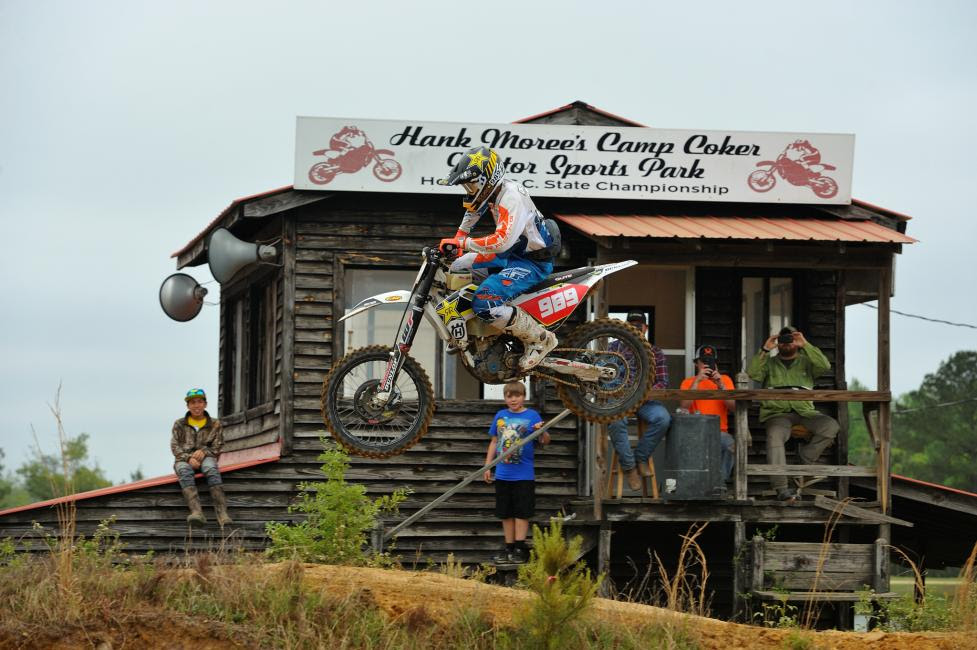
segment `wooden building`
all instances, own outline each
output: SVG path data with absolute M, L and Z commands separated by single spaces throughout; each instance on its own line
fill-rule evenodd
M 735 376 L 771 330 L 788 323 L 797 326 L 832 361 L 833 373 L 821 378 L 819 407 L 840 419 L 843 431 L 822 461 L 831 477 L 827 487 L 839 501 L 850 495 L 850 479 L 882 496 L 847 511 L 831 538 L 865 561 L 844 565 L 880 591 L 889 589 L 875 540 L 893 538 L 887 461 L 889 390 L 888 308 L 895 255 L 912 239 L 905 235 L 907 216 L 858 201 L 840 206 L 537 198 L 538 208 L 560 220 L 565 242 L 558 269 L 634 258 L 640 264 L 607 278 L 594 298 L 593 312 L 614 315 L 639 307 L 651 316 L 654 339 L 667 355 L 672 388 L 691 373 L 694 349 L 702 341 L 717 347 L 721 371 Z M 187 531 L 183 501 L 173 476 L 76 496 L 78 530 L 85 533 L 109 515 L 131 551 L 179 552 L 225 545 L 256 549 L 265 545 L 264 523 L 296 518 L 286 510 L 300 482 L 320 479 L 318 459 L 324 427 L 320 411 L 321 384 L 332 363 L 350 348 L 393 340 L 391 320 L 378 313 L 338 325 L 337 318 L 360 299 L 383 290 L 409 287 L 418 266 L 420 249 L 455 231 L 461 213 L 458 196 L 414 194 L 298 191 L 287 187 L 236 200 L 174 256 L 180 269 L 207 263 L 206 236 L 219 226 L 248 241 L 278 241 L 281 265 L 253 265 L 221 288 L 219 413 L 225 427 L 224 475 L 234 527 L 225 539 L 212 521 L 203 533 Z M 708 557 L 715 613 L 730 613 L 736 593 L 771 591 L 771 584 L 752 584 L 746 566 L 759 561 L 759 582 L 783 569 L 765 566 L 760 555 L 783 564 L 822 540 L 833 502 L 811 498 L 789 508 L 763 495 L 772 468 L 764 463 L 763 430 L 746 398 L 739 400 L 737 485 L 727 500 L 681 504 L 636 496 L 606 494 L 605 437 L 600 429 L 569 419 L 556 428 L 551 445 L 537 454 L 538 520 L 560 513 L 575 515 L 571 525 L 588 539 L 588 560 L 609 573 L 620 592 L 636 591 L 653 553 L 673 563 L 680 539 L 692 522 L 711 522 L 699 539 Z M 419 336 L 413 350 L 433 379 L 438 402 L 428 436 L 403 455 L 380 460 L 354 458 L 348 477 L 378 496 L 406 486 L 413 491 L 401 512 L 407 517 L 483 464 L 488 420 L 502 402 L 452 363 L 429 331 Z M 444 561 L 450 552 L 463 563 L 486 562 L 500 544 L 500 526 L 492 514 L 493 488 L 479 480 L 397 536 L 395 547 L 407 567 Z M 879 300 L 879 391 L 854 395 L 845 393 L 845 306 Z M 880 453 L 876 468 L 848 468 L 845 401 L 867 401 Z M 578 102 L 522 121 L 532 123 L 639 125 Z M 0 512 L 0 535 L 29 539 L 31 520 L 51 525 L 57 517 L 49 503 Z M 562 408 L 545 385 L 535 384 L 531 399 L 546 417 Z M 777 538 L 758 551 L 751 539 L 777 526 Z M 784 568 L 791 591 L 805 591 L 803 580 Z M 658 397 L 673 401 L 682 395 L 670 390 Z

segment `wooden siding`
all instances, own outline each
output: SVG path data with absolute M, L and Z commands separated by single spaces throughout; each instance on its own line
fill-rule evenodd
M 275 472 L 293 472 L 306 476 L 319 470 L 315 459 L 321 448 L 319 437 L 325 433 L 320 408 L 321 384 L 338 351 L 333 326 L 335 319 L 346 307 L 342 290 L 344 269 L 364 266 L 415 269 L 419 263 L 419 252 L 457 227 L 458 214 L 456 206 L 439 213 L 421 206 L 409 209 L 410 199 L 387 210 L 357 210 L 326 203 L 302 211 L 296 222 L 295 279 L 295 347 L 293 452 Z M 425 439 L 400 456 L 379 460 L 354 458 L 347 479 L 364 484 L 370 494 L 384 494 L 405 486 L 413 492 L 401 511 L 405 517 L 435 498 L 483 463 L 488 439 L 486 433 L 492 416 L 504 403 L 480 401 L 439 401 L 432 425 Z M 479 480 L 400 536 L 395 550 L 410 561 L 443 561 L 450 551 L 463 562 L 485 562 L 502 542 L 500 522 L 494 517 L 494 487 Z M 552 445 L 537 454 L 537 519 L 556 513 L 565 502 L 577 495 L 577 426 L 573 421 L 559 426 Z

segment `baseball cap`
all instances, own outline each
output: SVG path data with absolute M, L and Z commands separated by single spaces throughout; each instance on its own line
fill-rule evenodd
M 193 388 L 187 391 L 185 398 L 185 401 L 189 402 L 191 399 L 200 398 L 206 400 L 206 395 L 204 390 L 200 388 Z
M 714 361 L 717 360 L 717 354 L 714 346 L 707 344 L 703 344 L 698 347 L 695 353 L 694 360 L 701 360 L 705 361 L 710 360 Z
M 626 321 L 630 323 L 637 323 L 646 324 L 647 322 L 646 317 L 644 312 L 640 310 L 632 310 L 627 313 Z

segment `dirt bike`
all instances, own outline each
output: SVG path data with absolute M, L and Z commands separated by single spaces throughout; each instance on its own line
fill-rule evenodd
M 644 403 L 653 384 L 654 362 L 650 343 L 640 331 L 623 321 L 605 318 L 582 323 L 560 337 L 560 344 L 528 372 L 518 366 L 524 351 L 522 342 L 474 315 L 471 305 L 477 286 L 463 275 L 449 273 L 450 255 L 425 247 L 412 291 L 397 290 L 373 296 L 358 303 L 340 322 L 383 304 L 406 304 L 394 346 L 375 345 L 353 350 L 337 361 L 322 383 L 321 404 L 323 420 L 336 441 L 353 454 L 377 458 L 401 454 L 424 436 L 434 414 L 434 392 L 426 372 L 408 353 L 423 318 L 427 320 L 472 376 L 486 384 L 500 384 L 530 375 L 554 382 L 561 402 L 582 419 L 604 424 L 631 415 Z M 512 301 L 552 332 L 558 329 L 582 303 L 596 284 L 607 275 L 637 264 L 634 260 L 557 272 Z
M 828 171 L 835 170 L 836 166 L 825 164 L 818 164 L 812 165 L 808 168 L 792 160 L 781 154 L 776 161 L 763 161 L 756 163 L 757 167 L 767 166 L 767 169 L 756 170 L 750 174 L 747 180 L 750 188 L 758 192 L 767 192 L 776 185 L 776 173 L 795 186 L 810 186 L 817 196 L 825 199 L 834 197 L 838 191 L 838 186 L 835 180 L 830 177 L 821 175 L 820 171 Z
M 373 163 L 372 173 L 378 179 L 387 183 L 395 180 L 402 174 L 402 168 L 399 162 L 390 158 L 382 158 L 381 155 L 393 156 L 395 152 L 385 149 L 375 150 L 371 142 L 323 162 L 318 162 L 311 167 L 308 173 L 309 180 L 313 183 L 321 185 L 328 184 L 338 173 L 354 173 Z M 333 149 L 321 149 L 313 152 L 313 155 L 327 156 Z

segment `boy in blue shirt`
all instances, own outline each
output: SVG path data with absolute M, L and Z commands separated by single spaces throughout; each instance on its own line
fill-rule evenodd
M 528 550 L 525 542 L 529 528 L 529 520 L 535 513 L 534 456 L 535 441 L 529 443 L 495 467 L 496 516 L 501 519 L 505 538 L 505 548 L 492 558 L 497 564 L 512 563 L 525 563 L 528 559 Z M 508 382 L 504 387 L 504 396 L 507 408 L 499 411 L 494 417 L 489 432 L 490 437 L 485 463 L 491 463 L 496 456 L 504 453 L 521 439 L 526 437 L 542 425 L 542 418 L 537 412 L 524 406 L 526 394 L 525 387 L 520 381 Z M 549 444 L 549 432 L 544 432 L 537 440 L 544 445 Z M 486 470 L 483 477 L 486 482 L 492 482 L 491 470 Z

